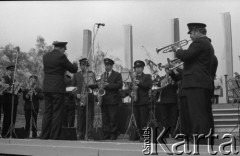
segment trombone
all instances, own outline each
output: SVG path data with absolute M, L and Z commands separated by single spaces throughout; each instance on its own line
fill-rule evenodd
M 164 53 L 172 52 L 173 51 L 172 48 L 173 45 L 180 45 L 182 47 L 187 45 L 189 41 L 190 41 L 192 40 L 188 40 L 184 39 L 185 40 L 178 41 L 174 43 L 164 47 L 160 48 L 156 48 L 156 52 L 159 53 L 161 51 Z

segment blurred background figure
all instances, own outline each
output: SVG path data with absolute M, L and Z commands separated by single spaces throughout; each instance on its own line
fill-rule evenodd
M 215 76 L 214 83 L 214 91 L 213 104 L 218 104 L 219 102 L 219 96 L 221 95 L 221 91 L 222 83 L 220 79 L 218 78 L 216 77 L 218 76 Z

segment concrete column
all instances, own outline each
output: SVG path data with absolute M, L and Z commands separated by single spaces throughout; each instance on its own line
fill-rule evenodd
M 130 25 L 124 25 L 124 56 L 125 64 L 122 66 L 125 68 L 132 69 L 133 65 L 133 41 L 132 30 L 132 26 Z
M 93 59 L 92 46 L 92 33 L 91 31 L 86 29 L 87 30 L 83 30 L 83 56 L 84 58 L 88 58 L 90 65 L 89 69 L 91 70 L 93 69 L 92 67 L 93 61 L 92 63 Z
M 173 21 L 173 27 L 174 31 L 173 29 L 174 33 L 174 42 L 180 41 L 179 25 L 179 19 L 178 18 L 174 18 Z M 176 57 L 174 52 L 173 54 L 175 59 L 175 57 Z
M 234 78 L 233 77 L 233 62 L 232 45 L 232 38 L 231 21 L 231 17 L 229 12 L 224 12 L 226 13 L 223 13 L 224 24 L 225 40 L 225 59 L 226 63 L 225 61 L 226 71 L 226 75 L 228 75 L 228 79 Z

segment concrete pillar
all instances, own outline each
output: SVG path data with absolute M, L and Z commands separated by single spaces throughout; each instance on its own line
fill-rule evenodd
M 226 75 L 228 75 L 228 79 L 234 78 L 233 77 L 233 62 L 232 45 L 232 38 L 231 21 L 231 17 L 229 12 L 224 12 L 226 13 L 223 13 L 224 24 L 225 40 L 225 59 L 226 63 L 225 61 L 226 71 Z
M 180 41 L 179 25 L 179 19 L 178 18 L 174 18 L 173 21 L 173 27 L 174 31 L 173 29 L 174 33 L 174 42 Z M 174 52 L 173 54 L 175 59 L 175 57 L 176 57 Z
M 92 67 L 93 63 L 93 59 L 92 46 L 92 33 L 91 31 L 86 29 L 87 30 L 83 30 L 83 56 L 84 58 L 88 58 L 90 65 L 89 69 L 91 70 L 93 69 Z
M 122 66 L 125 68 L 132 69 L 133 65 L 133 41 L 132 30 L 132 26 L 130 25 L 124 25 L 124 56 L 125 64 Z

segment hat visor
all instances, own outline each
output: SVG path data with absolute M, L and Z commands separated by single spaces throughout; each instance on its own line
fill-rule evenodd
M 138 68 L 137 67 L 139 68 L 142 67 L 143 69 L 143 66 L 139 65 L 135 65 L 134 68 Z
M 114 65 L 111 63 L 104 63 L 104 65 Z

